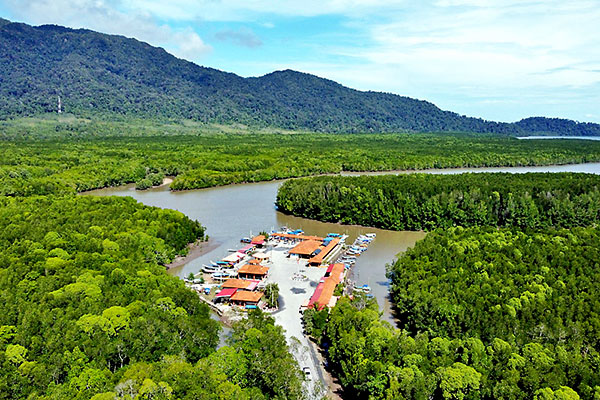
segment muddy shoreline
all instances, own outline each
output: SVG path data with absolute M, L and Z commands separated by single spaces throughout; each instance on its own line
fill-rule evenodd
M 167 270 L 174 268 L 180 267 L 197 258 L 213 250 L 219 246 L 219 243 L 213 240 L 209 239 L 208 241 L 198 241 L 194 243 L 188 245 L 188 251 L 187 255 L 183 256 L 178 256 L 170 263 L 165 265 Z

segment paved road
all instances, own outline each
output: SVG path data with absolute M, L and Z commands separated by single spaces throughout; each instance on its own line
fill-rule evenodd
M 285 245 L 280 245 L 267 252 L 271 257 L 271 262 L 266 265 L 270 267 L 268 282 L 277 282 L 279 288 L 280 298 L 283 302 L 282 307 L 272 315 L 285 330 L 286 337 L 300 366 L 310 368 L 312 381 L 321 382 L 326 388 L 326 382 L 322 365 L 314 349 L 309 343 L 308 338 L 304 335 L 301 320 L 300 306 L 311 297 L 316 286 L 325 273 L 326 268 L 306 267 L 306 261 L 293 258 L 288 258 L 286 252 L 293 246 Z M 292 280 L 293 275 L 298 273 L 306 276 L 308 280 Z M 309 385 L 309 393 L 313 391 L 313 385 Z M 294 352 L 294 347 L 298 347 L 302 346 Z

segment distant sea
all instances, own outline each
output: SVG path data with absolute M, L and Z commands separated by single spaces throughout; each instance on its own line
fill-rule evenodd
M 516 137 L 519 139 L 570 139 L 589 140 L 593 140 L 597 141 L 600 140 L 600 136 L 525 136 L 523 137 Z

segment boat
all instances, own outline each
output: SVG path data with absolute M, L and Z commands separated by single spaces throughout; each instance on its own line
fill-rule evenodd
M 212 274 L 212 278 L 216 280 L 226 280 L 231 278 L 232 277 L 230 273 L 224 272 L 217 272 Z
M 217 267 L 222 268 L 230 268 L 234 265 L 228 262 L 223 261 L 219 261 L 216 263 Z
M 219 267 L 217 266 L 213 266 L 205 265 L 205 263 L 202 267 L 202 271 L 206 273 L 210 273 L 219 272 L 223 270 Z
M 252 239 L 248 237 L 243 237 L 240 241 L 243 243 L 251 243 L 252 241 Z
M 363 236 L 365 236 L 369 238 L 373 239 L 377 236 L 376 235 L 375 233 L 368 233 Z
M 360 254 L 365 251 L 366 251 L 366 249 L 358 247 L 352 246 L 348 251 L 348 253 L 356 253 Z
M 354 287 L 354 291 L 360 292 L 368 294 L 371 292 L 371 289 L 369 285 L 366 284 L 359 287 Z

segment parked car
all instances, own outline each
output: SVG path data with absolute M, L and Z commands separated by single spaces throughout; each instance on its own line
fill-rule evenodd
M 302 370 L 304 373 L 307 379 L 311 379 L 311 372 L 309 367 L 303 367 Z

